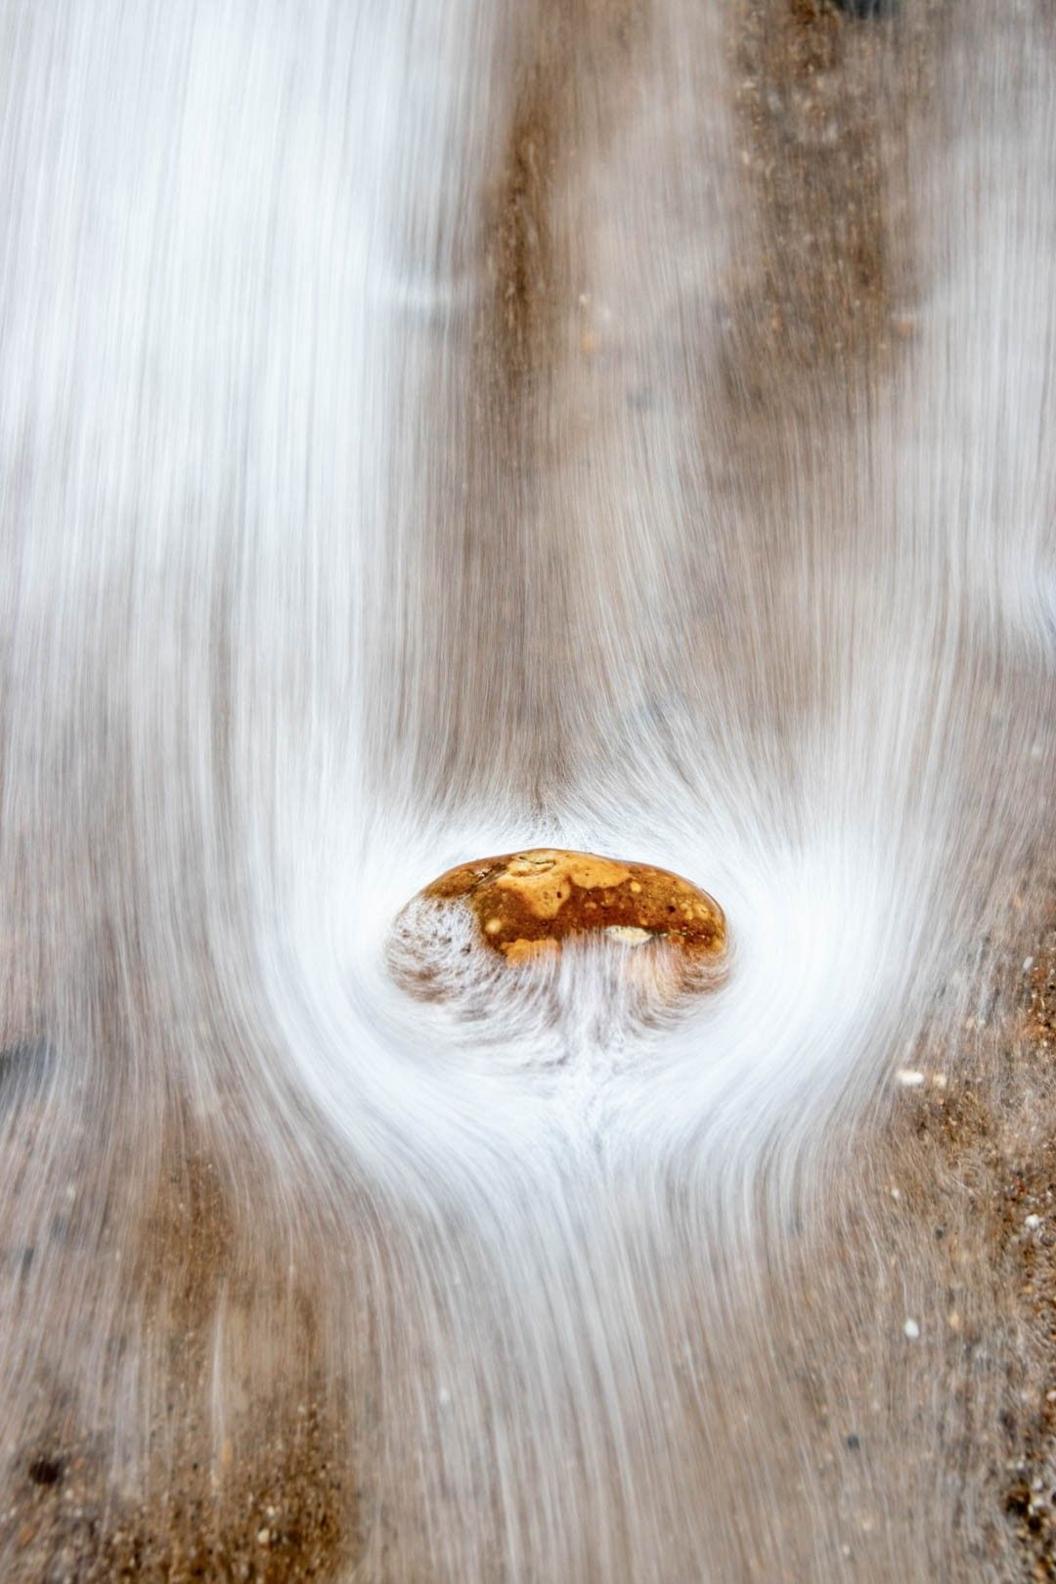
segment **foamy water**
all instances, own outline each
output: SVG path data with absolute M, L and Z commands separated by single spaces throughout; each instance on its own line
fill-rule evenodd
M 1 1172 L 6 1248 L 34 1247 L 30 1298 L 12 1282 L 0 1348 L 13 1516 L 7 1577 L 53 1577 L 18 1555 L 25 1450 L 59 1417 L 97 1450 L 104 1512 L 175 1480 L 150 1426 L 218 1472 L 209 1498 L 223 1506 L 223 1438 L 251 1434 L 257 1391 L 279 1402 L 302 1345 L 280 1272 L 312 1295 L 314 1390 L 328 1394 L 358 1492 L 358 1546 L 333 1565 L 347 1579 L 712 1579 L 842 1577 L 844 1560 L 782 1360 L 799 1235 L 857 1169 L 847 1130 L 882 1109 L 923 1025 L 954 1035 L 985 988 L 970 976 L 982 936 L 999 932 L 1050 828 L 1053 728 L 1052 392 L 1056 72 L 1048 20 L 906 5 L 895 22 L 813 17 L 828 50 L 807 76 L 769 60 L 757 34 L 786 25 L 782 8 L 453 4 L 47 3 L 2 6 L 0 461 L 4 504 L 2 865 L 8 1046 L 45 1040 L 54 1057 L 12 1093 Z M 722 987 L 642 1023 L 610 948 L 514 975 L 475 946 L 448 1001 L 418 1001 L 392 976 L 391 926 L 402 905 L 449 864 L 546 842 L 675 868 L 718 897 L 730 921 L 730 970 Z M 168 1159 L 213 1161 L 229 1208 L 191 1328 L 206 1347 L 174 1409 L 181 1288 L 124 1279 L 142 1245 L 170 1259 L 151 1204 Z M 848 205 L 838 151 L 857 139 L 876 161 L 869 268 L 835 220 Z M 881 1459 L 872 1491 L 893 1536 L 862 1577 L 897 1576 L 901 1498 Z M 277 1287 L 238 1308 L 239 1239 L 274 1249 Z M 770 164 L 817 170 L 769 198 Z M 921 1456 L 941 1439 L 939 1409 L 922 1402 Z M 838 1307 L 843 1283 L 835 1253 L 816 1279 Z M 831 274 L 805 279 L 800 238 Z

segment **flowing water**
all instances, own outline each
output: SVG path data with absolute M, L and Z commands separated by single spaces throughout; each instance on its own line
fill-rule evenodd
M 1053 831 L 1056 451 L 1056 18 L 1045 0 L 839 8 L 809 0 L 1 0 L 0 485 L 3 494 L 0 1169 L 0 1542 L 5 1580 L 655 1581 L 1016 1579 L 1030 1575 L 1001 1503 L 999 1424 L 1050 1367 L 1004 1301 L 971 1195 L 991 1191 L 919 1135 L 912 1091 L 998 1071 L 1016 1089 L 1001 975 L 1041 922 Z M 723 988 L 643 1024 L 599 951 L 531 975 L 474 962 L 462 997 L 420 1002 L 392 978 L 391 921 L 413 892 L 456 861 L 545 843 L 667 865 L 713 892 L 729 918 L 731 967 Z M 959 1238 L 959 1298 L 937 1250 L 934 1205 L 953 1183 L 938 1233 Z M 1038 1380 L 1008 1373 L 1026 1347 Z

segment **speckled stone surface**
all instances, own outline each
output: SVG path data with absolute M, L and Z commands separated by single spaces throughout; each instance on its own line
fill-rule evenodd
M 702 966 L 720 963 L 726 949 L 725 915 L 715 900 L 688 880 L 655 866 L 580 852 L 542 848 L 477 860 L 451 869 L 424 888 L 421 897 L 438 901 L 464 901 L 475 915 L 483 942 L 513 965 L 558 951 L 567 938 L 602 932 L 630 949 L 660 940 Z

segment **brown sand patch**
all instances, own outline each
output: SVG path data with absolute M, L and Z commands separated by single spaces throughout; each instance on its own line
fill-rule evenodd
M 41 1580 L 75 1580 L 77 1584 L 114 1584 L 118 1581 L 140 1581 L 144 1584 L 185 1584 L 205 1580 L 252 1580 L 256 1584 L 286 1584 L 333 1579 L 353 1548 L 348 1523 L 347 1457 L 321 1404 L 309 1396 L 297 1405 L 276 1404 L 241 1429 L 238 1459 L 227 1443 L 216 1467 L 204 1453 L 204 1446 L 188 1435 L 186 1453 L 137 1499 L 113 1492 L 103 1440 L 79 1435 L 72 1424 L 58 1420 L 22 1452 L 6 1479 L 13 1502 L 9 1521 L 0 1526 L 3 1577 L 12 1584 L 34 1584 Z

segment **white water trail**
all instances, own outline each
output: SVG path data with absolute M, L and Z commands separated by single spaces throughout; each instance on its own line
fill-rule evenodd
M 237 1251 L 194 1322 L 213 1362 L 164 1423 L 210 1461 L 258 1399 L 300 1368 L 280 1272 L 310 1289 L 324 1339 L 317 1361 L 358 1491 L 355 1544 L 333 1567 L 348 1580 L 681 1580 L 844 1577 L 843 1530 L 826 1493 L 786 1339 L 809 1335 L 796 1250 L 856 1176 L 850 1131 L 888 1105 L 892 1076 L 930 1019 L 957 1047 L 984 933 L 1001 930 L 1026 865 L 1051 832 L 1054 466 L 1049 441 L 1056 282 L 1056 50 L 1039 7 L 998 23 L 969 5 L 942 29 L 928 5 L 844 28 L 916 28 L 937 69 L 900 143 L 910 198 L 897 219 L 913 283 L 886 311 L 913 324 L 887 360 L 836 356 L 827 374 L 779 364 L 754 407 L 741 314 L 769 317 L 737 96 L 739 12 L 656 0 L 609 59 L 604 7 L 483 3 L 9 0 L 0 7 L 4 224 L 0 262 L 5 1032 L 9 1047 L 4 1249 L 37 1251 L 22 1291 L 13 1277 L 0 1352 L 13 1514 L 27 1457 L 61 1409 L 105 1467 L 103 1515 L 154 1487 L 172 1317 L 125 1279 L 170 1149 L 205 1150 L 224 1183 L 235 1240 L 273 1250 L 279 1284 L 257 1332 L 236 1299 Z M 418 888 L 458 860 L 545 843 L 660 863 L 707 887 L 728 913 L 733 954 L 724 988 L 646 1029 L 613 996 L 611 955 L 569 954 L 539 982 L 476 964 L 480 1016 L 406 995 L 387 958 L 393 917 Z M 525 166 L 550 161 L 544 306 L 545 348 L 526 385 L 490 378 L 495 194 L 532 51 L 556 28 L 562 41 L 544 65 Z M 869 1477 L 884 1536 L 859 1577 L 938 1578 L 946 1532 L 929 1552 L 929 1512 L 908 1511 L 897 1465 L 879 1455 Z M 903 1313 L 932 1314 L 921 1265 L 874 1345 L 901 1346 Z M 923 1401 L 918 1454 L 942 1484 L 941 1410 Z M 841 1313 L 841 1257 L 821 1235 L 818 1286 Z M 20 1562 L 16 1523 L 5 1577 L 62 1577 Z M 901 81 L 897 50 L 857 69 Z M 73 1202 L 79 1219 L 64 1243 L 48 1231 Z

